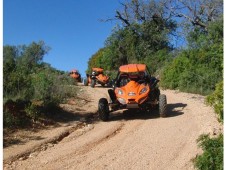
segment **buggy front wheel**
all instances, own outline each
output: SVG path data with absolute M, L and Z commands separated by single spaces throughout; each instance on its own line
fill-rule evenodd
M 167 111 L 167 102 L 166 95 L 162 94 L 160 94 L 159 97 L 159 113 L 160 117 L 166 117 Z
M 102 121 L 107 121 L 109 117 L 109 109 L 108 102 L 106 98 L 101 98 L 99 101 L 98 105 L 98 109 L 99 117 Z
M 83 81 L 84 86 L 88 86 L 88 79 L 84 78 Z

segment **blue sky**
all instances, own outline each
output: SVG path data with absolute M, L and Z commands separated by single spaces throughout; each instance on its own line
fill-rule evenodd
M 107 22 L 100 22 L 99 19 L 113 18 L 115 14 L 115 10 L 120 7 L 118 0 L 43 0 L 3 0 L 3 45 L 21 45 L 25 44 L 28 45 L 33 41 L 37 42 L 43 40 L 47 46 L 51 47 L 50 52 L 44 56 L 44 61 L 48 63 L 53 67 L 59 70 L 68 71 L 76 67 L 81 73 L 84 77 L 86 72 L 88 59 L 100 48 L 104 46 L 104 42 L 109 35 L 110 35 L 115 23 Z

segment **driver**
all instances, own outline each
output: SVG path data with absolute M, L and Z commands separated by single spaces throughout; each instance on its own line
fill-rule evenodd
M 144 72 L 139 72 L 139 76 L 140 80 L 144 80 L 145 74 Z
M 125 86 L 129 81 L 128 75 L 127 74 L 123 74 L 121 75 L 120 76 L 120 80 L 119 81 L 120 87 Z
M 129 76 L 130 81 L 136 81 L 137 82 L 139 78 L 138 75 L 139 74 L 130 73 Z

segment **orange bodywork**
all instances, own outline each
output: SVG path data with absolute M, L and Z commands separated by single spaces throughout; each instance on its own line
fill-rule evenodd
M 103 84 L 103 85 L 108 83 L 110 78 L 109 77 L 109 76 L 103 74 L 104 69 L 100 68 L 92 68 L 92 71 L 95 71 L 97 74 L 96 73 L 95 77 L 97 81 L 97 83 Z M 88 83 L 91 83 L 91 78 L 92 77 L 88 76 Z
M 76 79 L 79 78 L 79 74 L 75 73 L 71 73 L 70 75 L 71 77 Z
M 70 77 L 71 77 L 79 81 L 80 81 L 80 77 L 81 77 L 79 73 L 76 69 L 74 69 L 70 71 Z
M 142 84 L 140 84 L 135 81 L 131 81 L 126 84 L 126 85 L 115 89 L 115 93 L 117 98 L 120 103 L 129 105 L 132 104 L 141 104 L 147 100 L 150 89 L 148 85 L 144 83 Z M 125 100 L 122 102 L 120 101 Z M 119 92 L 120 91 L 122 92 Z
M 119 67 L 119 76 L 118 81 L 122 83 L 117 84 L 117 85 L 114 91 L 117 99 L 122 105 L 126 105 L 127 108 L 139 108 L 139 105 L 148 101 L 149 99 L 150 88 L 149 84 L 144 81 L 144 76 L 147 72 L 147 68 L 145 64 L 127 64 L 129 65 L 124 65 Z
M 89 75 L 88 79 L 88 83 L 91 83 L 91 79 Z
M 146 71 L 146 65 L 144 64 L 130 64 L 126 65 L 120 66 L 119 71 L 122 72 L 126 73 L 133 72 L 142 72 Z
M 96 75 L 97 80 L 103 83 L 108 83 L 109 79 L 109 77 L 105 75 L 101 74 L 100 73 L 97 77 Z

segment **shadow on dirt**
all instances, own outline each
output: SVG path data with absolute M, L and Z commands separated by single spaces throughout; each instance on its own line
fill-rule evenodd
M 49 115 L 49 118 L 55 122 L 56 122 L 56 126 L 58 122 L 59 123 L 68 123 L 74 121 L 79 121 L 87 123 L 90 123 L 91 120 L 89 120 L 93 117 L 94 113 L 89 112 L 85 112 L 85 111 L 81 109 L 81 110 L 79 109 L 75 111 L 68 111 L 61 109 L 60 108 L 57 112 L 57 114 L 53 114 Z
M 66 111 L 62 109 L 61 109 L 57 111 L 57 114 L 52 114 L 49 118 L 53 121 L 57 123 L 64 123 L 68 123 L 72 121 L 79 121 L 89 124 L 87 123 L 92 123 L 100 121 L 102 121 L 98 119 L 98 113 L 85 112 L 81 112 L 77 111 L 73 112 Z M 159 118 L 159 115 L 158 110 L 152 110 L 149 112 L 134 110 L 120 110 L 122 111 L 117 111 L 110 113 L 110 116 L 109 121 L 127 120 L 142 119 L 150 119 Z M 167 117 L 172 117 L 179 116 L 183 114 L 184 114 L 183 110 L 187 105 L 188 104 L 180 103 L 174 103 L 172 104 L 167 104 Z M 57 124 L 55 125 L 58 126 Z
M 109 122 L 110 121 L 128 120 L 142 119 L 144 120 L 147 119 L 152 119 L 159 118 L 159 114 L 158 110 L 152 110 L 149 112 L 133 110 L 125 110 L 121 112 L 114 112 L 110 114 Z M 180 103 L 176 103 L 174 104 L 167 104 L 167 114 L 166 118 L 179 116 L 183 114 L 184 114 L 183 109 L 188 105 L 186 104 Z
M 124 110 L 121 112 L 114 112 L 110 114 L 110 116 L 109 121 L 113 121 L 128 120 L 142 119 L 143 120 L 148 119 L 155 118 L 159 117 L 158 112 L 157 110 L 153 110 L 150 112 L 141 111 L 135 110 Z
M 174 103 L 172 104 L 167 104 L 167 117 L 172 117 L 179 116 L 183 114 L 184 114 L 183 110 L 187 105 L 188 104 L 180 103 Z
M 26 142 L 24 142 L 20 139 L 16 139 L 6 138 L 6 136 L 3 140 L 3 148 L 8 147 L 12 145 L 16 145 L 21 144 L 21 145 L 25 143 Z
M 23 145 L 25 144 L 27 140 L 36 140 L 36 141 L 44 139 L 44 138 L 40 136 L 28 135 L 24 136 L 26 135 L 19 135 L 15 136 L 5 136 L 3 140 L 3 148 L 10 147 L 8 146 L 15 145 Z
M 55 112 L 47 113 L 44 118 L 40 118 L 34 122 L 30 125 L 20 129 L 16 128 L 17 129 L 4 129 L 3 132 L 4 136 L 3 143 L 3 148 L 5 148 L 14 145 L 22 145 L 26 144 L 27 141 L 36 140 L 36 141 L 44 139 L 40 136 L 37 136 L 36 131 L 37 133 L 41 130 L 46 130 L 50 129 L 54 127 L 59 127 L 63 125 L 64 126 L 69 126 L 75 121 L 83 122 L 87 124 L 93 123 L 94 121 L 94 113 L 86 112 L 82 111 L 81 113 L 80 109 L 75 111 L 67 111 L 63 109 L 59 108 L 54 111 Z M 20 132 L 19 134 L 16 132 Z M 36 134 L 36 135 L 32 135 L 32 134 Z

